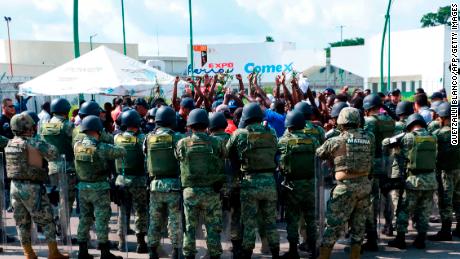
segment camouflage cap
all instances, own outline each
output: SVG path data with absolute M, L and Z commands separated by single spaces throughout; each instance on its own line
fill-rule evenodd
M 337 120 L 337 122 L 339 125 L 348 124 L 359 124 L 360 122 L 360 114 L 358 109 L 350 107 L 346 107 L 341 110 Z
M 32 117 L 29 115 L 25 113 L 20 113 L 22 114 L 17 114 L 13 116 L 10 123 L 12 131 L 16 135 L 27 132 L 27 131 L 31 130 L 35 123 Z

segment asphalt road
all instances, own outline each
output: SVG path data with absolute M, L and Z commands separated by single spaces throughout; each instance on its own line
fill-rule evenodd
M 386 246 L 386 243 L 392 238 L 380 234 L 380 252 L 364 253 L 362 258 L 386 258 L 390 259 L 399 258 L 434 258 L 438 259 L 449 258 L 460 258 L 460 239 L 456 238 L 450 242 L 433 242 L 427 241 L 427 250 L 416 250 L 411 244 L 415 236 L 415 231 L 411 228 L 407 238 L 408 250 L 400 250 Z M 22 250 L 18 241 L 14 243 L 9 243 L 3 246 L 4 252 L 0 254 L 0 258 L 22 258 Z M 118 255 L 123 256 L 123 258 L 148 258 L 148 254 L 139 254 L 135 253 L 136 241 L 135 235 L 128 235 L 129 247 L 130 253 L 125 253 L 117 251 L 112 252 Z M 340 239 L 334 247 L 332 258 L 348 258 L 348 254 L 344 248 L 347 247 L 347 239 Z M 37 243 L 33 246 L 39 258 L 47 258 L 47 248 L 46 243 L 42 235 L 37 234 Z M 281 238 L 281 255 L 288 250 L 288 243 L 286 239 L 285 225 L 281 223 L 278 225 Z M 222 258 L 231 258 L 231 244 L 224 234 L 222 244 L 224 251 Z M 116 216 L 114 212 L 110 222 L 110 240 L 117 241 L 118 239 L 116 232 Z M 16 235 L 16 231 L 11 213 L 7 213 L 7 232 L 12 235 Z M 206 245 L 204 239 L 198 239 L 197 244 L 199 252 L 198 259 L 206 254 Z M 258 240 L 254 252 L 253 258 L 271 258 L 271 255 L 264 255 L 260 253 L 261 240 Z M 73 258 L 77 258 L 78 245 L 65 247 L 61 246 L 60 249 L 69 252 Z M 75 234 L 78 226 L 78 218 L 74 215 L 71 220 L 71 225 L 72 233 Z M 440 227 L 440 223 L 431 223 L 430 234 L 435 233 Z M 168 252 L 171 250 L 169 239 L 164 238 L 163 245 L 165 251 Z M 90 253 L 94 255 L 98 258 L 101 252 L 95 249 L 91 249 Z M 131 219 L 131 226 L 134 227 L 133 216 Z M 95 240 L 95 234 L 91 233 L 92 240 Z M 301 254 L 301 258 L 306 258 L 307 254 Z M 92 241 L 94 247 L 97 243 Z M 115 206 L 112 211 L 116 211 Z

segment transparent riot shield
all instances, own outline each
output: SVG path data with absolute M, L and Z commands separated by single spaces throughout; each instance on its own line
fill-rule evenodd
M 69 196 L 69 191 L 68 178 L 66 164 L 66 158 L 64 154 L 60 156 L 59 165 L 58 177 L 59 181 L 59 204 L 60 202 L 59 211 L 59 220 L 61 239 L 62 245 L 66 246 L 66 250 L 71 252 L 72 248 L 71 238 L 70 219 Z
M 318 229 L 318 241 L 322 240 L 323 233 L 325 226 L 325 209 L 326 205 L 325 200 L 325 186 L 324 179 L 325 173 L 327 169 L 319 158 L 315 158 L 315 209 L 316 207 L 315 218 L 317 223 Z
M 1 212 L 0 219 L 0 245 L 2 249 L 6 249 L 7 242 L 6 241 L 6 212 L 5 203 L 6 205 L 5 199 L 6 195 L 5 190 L 5 173 L 3 160 L 4 158 L 3 152 L 0 152 L 0 214 Z

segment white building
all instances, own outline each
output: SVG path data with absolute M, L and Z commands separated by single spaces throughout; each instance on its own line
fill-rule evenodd
M 450 29 L 446 26 L 431 27 L 412 30 L 391 32 L 390 62 L 390 66 L 391 89 L 399 89 L 404 92 L 414 92 L 416 88 L 421 87 L 427 92 L 430 93 L 437 91 L 444 87 L 449 90 L 450 80 L 446 83 L 444 79 L 448 77 L 449 70 L 448 67 L 449 63 L 450 43 L 449 39 Z M 385 84 L 385 89 L 380 88 L 380 55 L 382 39 L 382 34 L 378 34 L 364 39 L 366 44 L 361 46 L 339 47 L 331 48 L 331 64 L 342 68 L 363 77 L 365 88 L 369 88 L 375 91 L 387 91 Z M 384 82 L 387 83 L 388 69 L 388 35 L 387 35 L 384 54 Z

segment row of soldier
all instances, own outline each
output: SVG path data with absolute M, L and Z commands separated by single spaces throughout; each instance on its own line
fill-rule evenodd
M 312 113 L 310 106 L 304 102 L 298 103 L 285 119 L 286 133 L 278 140 L 273 130 L 263 123 L 264 114 L 258 104 L 251 103 L 244 106 L 239 129 L 231 135 L 225 133 L 226 119 L 222 113 L 214 113 L 209 117 L 205 110 L 194 108 L 187 117 L 187 126 L 191 131 L 186 135 L 175 132 L 176 114 L 170 107 L 163 106 L 157 110 L 155 118 L 156 128 L 146 135 L 139 131 L 140 117 L 135 110 L 126 110 L 120 116 L 122 132 L 113 138 L 103 131 L 97 102 L 86 102 L 80 110 L 81 125 L 74 128 L 68 120 L 70 105 L 65 99 L 55 99 L 51 105 L 52 119 L 41 126 L 37 136 L 34 119 L 25 113 L 12 117 L 11 126 L 16 137 L 9 142 L 5 150 L 8 176 L 12 181 L 11 193 L 15 218 L 25 255 L 29 258 L 35 258 L 30 241 L 30 217 L 42 227 L 50 247 L 50 258 L 66 258 L 57 251 L 52 211 L 47 196 L 40 196 L 45 179 L 51 186 L 58 187 L 60 169 L 65 168 L 68 186 L 68 204 L 74 204 L 75 188 L 79 190 L 80 218 L 78 229 L 79 258 L 93 258 L 88 252 L 88 234 L 95 218 L 97 235 L 102 258 L 118 258 L 110 253 L 108 234 L 108 222 L 110 218 L 110 186 L 107 161 L 116 160 L 115 184 L 124 196 L 132 196 L 139 253 L 150 252 L 150 258 L 158 258 L 157 249 L 160 241 L 163 219 L 167 210 L 169 235 L 173 246 L 172 258 L 179 258 L 182 242 L 182 205 L 186 223 L 183 232 L 183 253 L 186 258 L 194 258 L 196 253 L 195 242 L 196 227 L 200 213 L 205 214 L 208 252 L 211 258 L 219 258 L 222 252 L 220 233 L 222 229 L 222 207 L 229 199 L 232 216 L 232 251 L 235 258 L 250 258 L 255 244 L 256 230 L 264 229 L 273 258 L 279 258 L 279 237 L 276 226 L 276 213 L 277 191 L 274 173 L 277 167 L 284 178 L 284 191 L 289 249 L 283 258 L 298 258 L 299 222 L 302 217 L 306 223 L 307 245 L 313 259 L 317 254 L 318 232 L 315 201 L 318 191 L 319 166 L 315 157 L 328 161 L 336 183 L 330 198 L 326 215 L 326 227 L 322 236 L 319 258 L 329 258 L 333 245 L 347 222 L 350 228 L 351 248 L 350 258 L 359 258 L 365 231 L 368 237 L 364 249 L 377 250 L 377 220 L 380 194 L 391 193 L 397 213 L 397 237 L 389 245 L 403 249 L 406 245 L 404 239 L 410 215 L 415 214 L 418 235 L 413 245 L 424 249 L 433 193 L 438 187 L 435 171 L 442 176 L 440 200 L 443 229 L 432 239 L 437 240 L 451 240 L 452 208 L 459 209 L 451 200 L 459 199 L 454 183 L 458 181 L 457 163 L 458 149 L 450 144 L 450 105 L 442 102 L 435 110 L 438 118 L 430 128 L 438 128 L 431 134 L 427 131 L 424 119 L 413 111 L 411 103 L 401 101 L 396 108 L 396 113 L 401 119 L 396 123 L 388 116 L 380 112 L 381 98 L 370 94 L 364 100 L 364 126 L 360 111 L 340 102 L 332 107 L 331 115 L 337 126 L 327 133 L 324 141 L 324 130 L 310 121 Z M 121 199 L 119 223 L 124 222 L 128 200 Z M 127 225 L 119 224 L 120 248 L 126 243 L 125 236 Z M 25 197 L 23 192 L 36 194 L 41 200 L 40 211 L 34 208 L 37 198 L 33 195 Z M 50 160 L 46 171 L 41 159 L 32 159 L 37 156 Z M 393 231 L 391 220 L 387 225 L 386 235 Z M 57 160 L 58 155 L 65 155 L 65 162 Z M 390 178 L 385 170 L 391 166 Z M 144 240 L 148 233 L 148 245 Z

